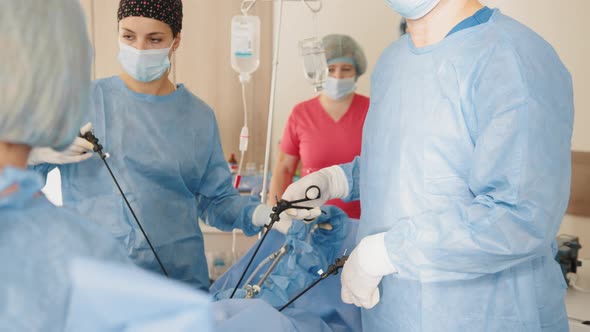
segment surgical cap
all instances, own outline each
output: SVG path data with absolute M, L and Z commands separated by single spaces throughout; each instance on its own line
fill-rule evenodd
M 330 34 L 332 35 L 327 35 L 322 39 L 326 53 L 326 57 L 328 64 L 349 59 L 355 67 L 357 77 L 362 75 L 366 71 L 367 65 L 365 54 L 359 44 L 352 38 L 350 36 L 337 34 Z
M 118 21 L 130 16 L 146 17 L 161 21 L 169 25 L 174 33 L 180 32 L 182 28 L 183 8 L 181 0 L 121 0 L 119 4 L 118 15 Z
M 66 147 L 72 142 L 81 125 L 90 86 L 91 49 L 83 13 L 78 0 L 19 0 L 3 2 L 0 12 L 0 31 L 2 31 L 2 51 L 0 57 L 0 141 L 38 146 L 47 146 L 59 149 Z

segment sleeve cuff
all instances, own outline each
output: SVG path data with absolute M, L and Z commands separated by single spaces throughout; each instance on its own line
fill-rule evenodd
M 360 196 L 358 190 L 358 185 L 359 183 L 358 178 L 359 174 L 358 165 L 359 167 L 358 161 L 358 157 L 351 162 L 344 164 L 338 165 L 343 171 L 347 183 L 349 187 L 346 195 L 342 197 L 342 201 L 348 202 L 360 199 Z
M 372 276 L 377 277 L 386 275 L 396 273 L 397 269 L 393 265 L 389 257 L 387 248 L 385 244 L 385 238 L 386 232 L 383 232 L 368 236 L 361 240 L 358 247 L 359 253 L 358 253 L 361 258 L 360 264 L 365 272 Z
M 341 198 L 345 197 L 349 195 L 350 188 L 345 172 L 340 166 L 336 165 L 320 170 L 328 176 L 330 186 L 329 190 L 331 193 L 330 198 Z

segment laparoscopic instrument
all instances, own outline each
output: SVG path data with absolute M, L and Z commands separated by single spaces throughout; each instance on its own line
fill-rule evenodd
M 344 255 L 340 258 L 336 259 L 334 264 L 331 264 L 328 268 L 326 272 L 321 273 L 319 278 L 299 293 L 292 299 L 279 309 L 279 313 L 282 311 L 294 302 L 308 291 L 317 285 L 317 284 L 331 275 L 337 275 L 339 270 L 343 267 L 347 260 L 349 256 L 347 256 L 345 251 Z
M 246 286 L 243 288 L 246 290 L 246 294 L 245 298 L 252 298 L 256 296 L 261 290 L 263 284 L 282 258 L 292 249 L 291 245 L 285 244 L 275 252 L 270 255 L 261 262 L 250 276 L 245 282 Z M 251 285 L 250 283 L 262 268 L 271 261 L 272 263 L 261 278 L 256 285 Z
M 282 199 L 278 201 L 276 205 L 272 209 L 273 213 L 270 214 L 270 223 L 264 227 L 266 227 L 266 231 L 257 246 L 254 252 L 239 279 L 231 294 L 230 298 L 233 298 L 242 281 L 245 276 L 265 239 L 275 222 L 280 221 L 280 214 L 289 209 L 301 209 L 312 210 L 313 207 L 297 205 L 297 204 L 321 198 L 321 193 L 318 186 L 312 185 L 305 190 L 305 198 L 297 200 L 289 201 Z
M 157 261 L 163 273 L 168 277 L 168 274 L 161 261 L 156 251 L 143 228 L 128 200 L 112 171 L 109 165 L 106 160 L 108 157 L 108 153 L 103 153 L 103 148 L 98 139 L 94 135 L 90 130 L 84 134 L 80 136 L 90 142 L 93 146 L 93 151 L 96 152 L 104 163 L 114 182 L 119 191 L 123 198 L 135 221 L 141 231 Z

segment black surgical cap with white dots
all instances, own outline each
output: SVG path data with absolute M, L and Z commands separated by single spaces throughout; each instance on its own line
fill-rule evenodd
M 121 0 L 119 5 L 118 14 L 118 21 L 124 18 L 131 16 L 145 17 L 155 19 L 164 22 L 170 26 L 174 34 L 180 32 L 182 28 L 182 20 L 183 16 L 182 9 L 182 0 Z

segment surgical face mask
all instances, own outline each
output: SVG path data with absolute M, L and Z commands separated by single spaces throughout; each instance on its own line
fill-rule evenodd
M 137 80 L 145 83 L 153 81 L 161 77 L 170 67 L 170 61 L 168 56 L 171 48 L 174 43 L 168 48 L 144 50 L 140 50 L 119 41 L 120 52 L 118 58 L 124 70 L 131 76 Z
M 326 96 L 334 100 L 339 100 L 345 97 L 356 90 L 356 82 L 355 78 L 349 78 L 339 79 L 332 77 L 328 77 L 325 84 L 324 91 L 323 91 Z
M 441 0 L 386 0 L 387 3 L 397 12 L 402 16 L 409 19 L 418 19 L 424 16 L 430 12 Z

